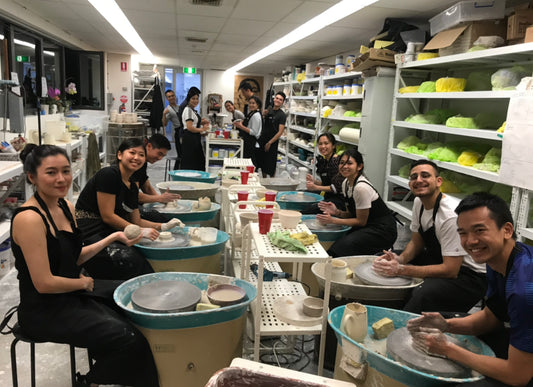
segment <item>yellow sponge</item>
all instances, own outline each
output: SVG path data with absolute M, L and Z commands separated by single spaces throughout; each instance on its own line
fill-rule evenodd
M 346 279 L 348 279 L 353 278 L 353 274 L 354 274 L 352 270 L 350 268 L 346 268 Z
M 384 318 L 380 320 L 371 325 L 376 339 L 382 339 L 387 337 L 391 332 L 395 330 L 395 328 L 392 320 L 388 318 Z

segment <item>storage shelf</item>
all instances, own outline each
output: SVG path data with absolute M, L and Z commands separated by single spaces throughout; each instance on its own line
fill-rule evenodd
M 332 81 L 349 79 L 356 78 L 360 77 L 363 74 L 360 72 L 346 72 L 348 73 L 339 74 L 328 76 L 324 76 L 323 78 L 324 82 L 328 82 Z
M 297 112 L 291 112 L 291 114 L 301 116 L 307 117 L 316 118 L 316 113 Z
M 4 221 L 0 222 L 0 242 L 5 241 L 10 235 L 10 230 L 11 222 L 9 221 Z
M 356 95 L 340 96 L 336 96 L 326 95 L 321 98 L 324 100 L 350 100 L 363 99 L 363 94 L 358 94 Z
M 311 135 L 314 135 L 316 131 L 316 128 L 310 129 L 312 128 L 306 128 L 302 126 L 294 125 L 289 125 L 288 128 L 292 130 L 294 130 Z
M 308 162 L 300 160 L 298 157 L 292 154 L 288 153 L 287 156 L 290 160 L 294 161 L 302 166 L 307 167 L 305 168 L 311 169 L 311 165 Z
M 420 124 L 403 121 L 395 121 L 392 126 L 398 127 L 407 128 L 431 132 L 443 133 L 461 136 L 479 138 L 500 141 L 502 141 L 502 133 L 498 133 L 496 130 L 478 129 L 451 128 L 444 125 L 424 124 Z
M 514 91 L 472 91 L 456 92 L 412 93 L 396 93 L 395 97 L 399 99 L 508 99 L 513 96 L 518 94 L 518 92 L 513 90 Z
M 519 228 L 518 230 L 518 234 L 520 237 L 528 239 L 533 240 L 533 228 Z
M 411 201 L 387 201 L 386 203 L 387 205 L 392 211 L 397 213 L 403 217 L 409 220 L 411 220 L 412 216 L 412 212 L 413 202 Z
M 19 175 L 23 172 L 23 164 L 19 161 L 0 161 L 0 182 L 5 181 Z
M 292 97 L 291 95 L 291 99 L 296 100 L 314 100 L 318 98 L 317 96 L 297 96 L 293 95 Z
M 314 152 L 314 149 L 306 145 L 303 145 L 295 141 L 290 140 L 289 143 L 295 146 L 303 149 L 308 151 L 312 153 Z
M 286 149 L 281 147 L 278 147 L 278 152 L 284 154 L 285 156 L 286 152 Z
M 338 135 L 334 135 L 335 138 L 337 142 L 340 142 L 346 144 L 358 146 L 359 144 L 357 143 L 353 143 L 355 142 L 348 141 L 341 139 L 342 138 Z
M 336 116 L 331 116 L 325 117 L 323 116 L 320 118 L 333 120 L 340 121 L 357 122 L 361 122 L 361 117 L 354 117 Z
M 450 170 L 462 173 L 471 176 L 494 182 L 499 182 L 499 175 L 493 172 L 483 171 L 470 167 L 463 166 L 456 163 L 446 162 L 435 160 L 431 160 L 438 166 Z M 390 152 L 391 154 L 399 156 L 413 160 L 417 160 L 425 157 L 420 155 L 407 153 L 398 149 L 391 149 Z

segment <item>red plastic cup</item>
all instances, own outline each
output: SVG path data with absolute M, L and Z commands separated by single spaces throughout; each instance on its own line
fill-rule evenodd
M 223 134 L 225 139 L 229 139 L 230 135 L 230 131 L 223 131 Z
M 215 130 L 215 133 L 217 137 L 220 135 L 220 130 Z
M 248 183 L 249 176 L 250 172 L 248 171 L 241 171 L 241 184 L 245 185 L 246 184 Z
M 253 166 L 246 166 L 246 170 L 250 172 L 250 174 L 254 173 L 255 169 L 255 166 L 251 165 Z
M 276 199 L 276 192 L 268 191 L 266 191 L 265 194 L 265 201 L 275 201 Z M 273 205 L 266 205 L 266 208 L 273 208 Z
M 249 195 L 248 191 L 238 191 L 237 193 L 238 197 L 238 201 L 247 201 L 248 199 L 248 195 Z M 246 205 L 242 205 L 243 204 L 239 205 L 240 210 L 241 209 L 245 209 L 246 207 Z
M 263 209 L 258 211 L 258 216 L 259 230 L 260 234 L 267 234 L 270 230 L 271 225 L 273 216 L 273 210 Z

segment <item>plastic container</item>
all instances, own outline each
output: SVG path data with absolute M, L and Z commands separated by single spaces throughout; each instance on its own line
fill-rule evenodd
M 352 82 L 350 80 L 346 80 L 344 85 L 343 88 L 343 96 L 349 96 L 351 93 L 352 86 Z
M 211 157 L 214 158 L 218 158 L 219 156 L 219 149 L 217 148 L 213 148 L 211 151 Z
M 505 2 L 500 0 L 495 0 L 486 1 L 462 1 L 449 8 L 430 19 L 429 18 L 430 30 L 432 36 L 439 32 L 455 26 L 463 22 L 494 19 L 502 19 L 505 15 Z
M 10 270 L 11 268 L 11 260 L 12 255 L 11 251 L 10 240 L 8 239 L 0 245 L 0 278 L 7 274 Z

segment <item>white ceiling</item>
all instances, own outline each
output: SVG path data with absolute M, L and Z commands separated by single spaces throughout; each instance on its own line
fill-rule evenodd
M 306 21 L 335 4 L 340 0 L 222 0 L 221 6 L 193 5 L 191 0 L 116 0 L 145 43 L 161 63 L 195 67 L 207 69 L 227 69 L 276 40 Z M 375 4 L 345 18 L 297 43 L 240 71 L 251 73 L 274 73 L 290 64 L 301 64 L 349 51 L 357 52 L 360 45 L 365 44 L 381 30 L 386 17 L 401 18 L 416 24 L 424 23 L 431 17 L 457 2 L 457 0 L 379 0 Z M 59 28 L 68 36 L 73 37 L 96 50 L 116 53 L 135 54 L 134 50 L 125 41 L 86 0 L 1 0 L 0 3 L 14 3 Z M 187 37 L 207 39 L 205 43 L 186 41 Z M 18 15 L 8 15 L 16 19 Z M 61 40 L 63 36 L 54 36 Z

